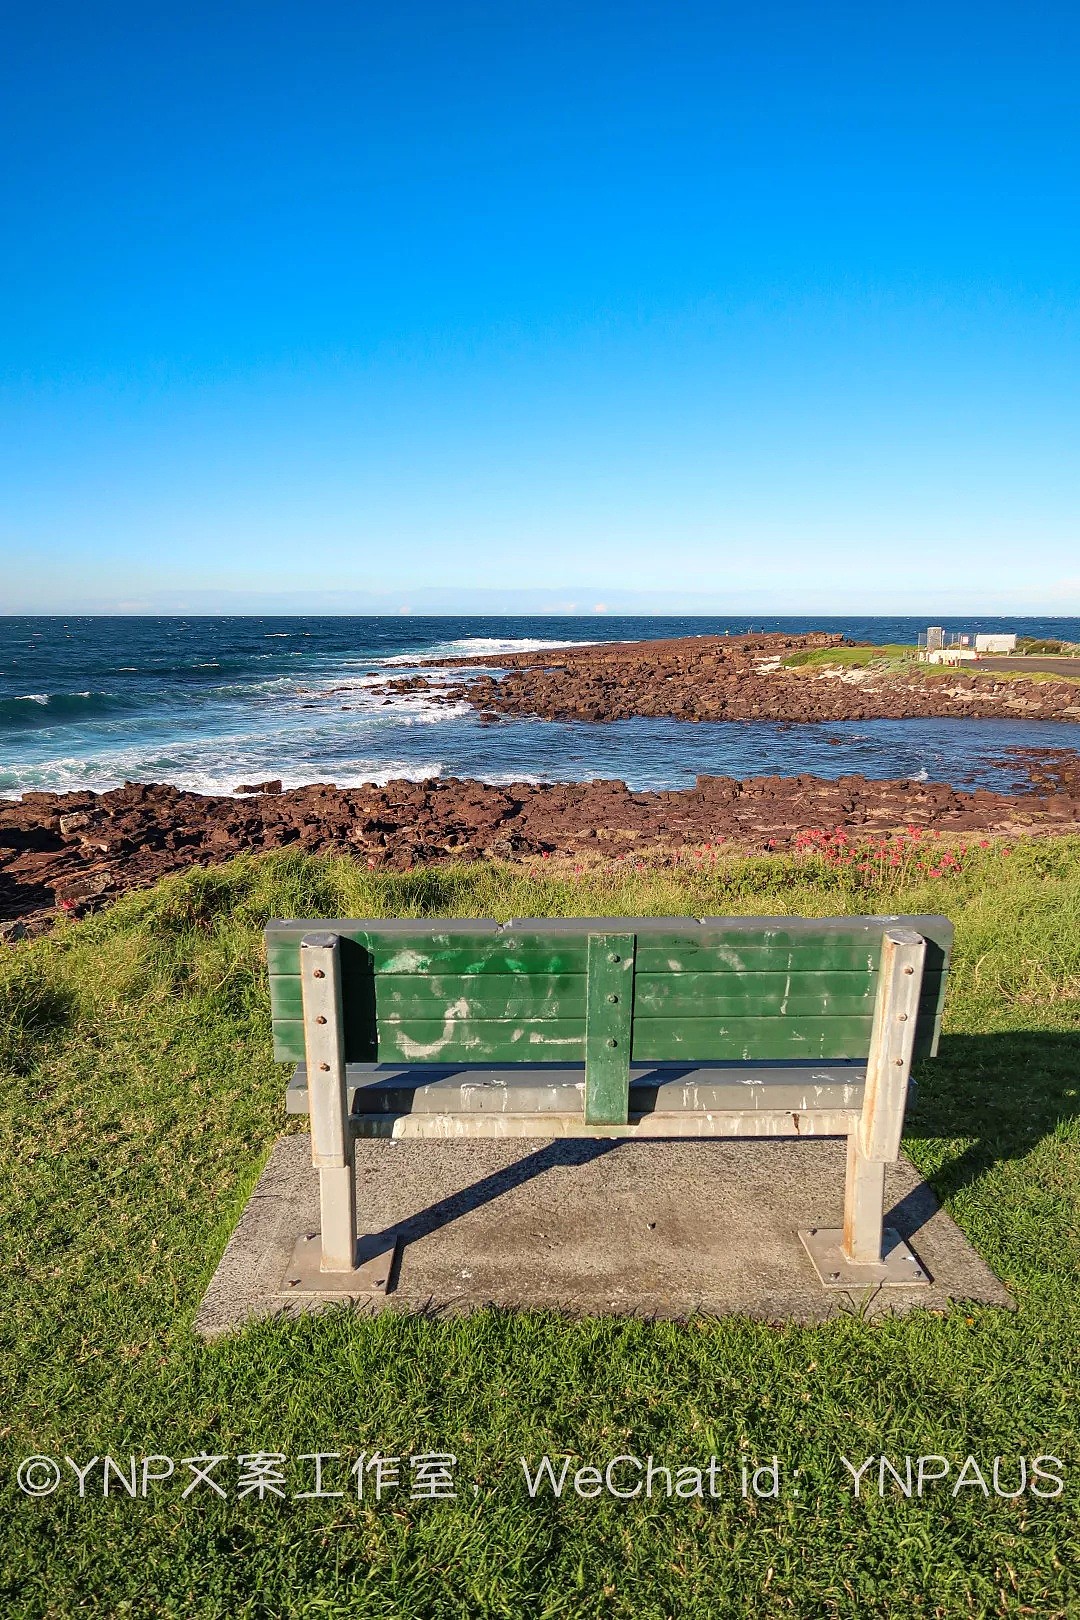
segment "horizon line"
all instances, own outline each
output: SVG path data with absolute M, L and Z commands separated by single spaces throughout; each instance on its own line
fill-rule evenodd
M 931 612 L 866 609 L 835 612 L 819 609 L 797 612 L 791 610 L 689 611 L 644 612 L 630 609 L 599 612 L 592 610 L 445 610 L 437 612 L 286 609 L 235 611 L 182 611 L 145 609 L 119 610 L 26 610 L 0 613 L 0 621 L 20 619 L 122 619 L 137 618 L 185 620 L 202 619 L 331 618 L 413 620 L 460 618 L 495 619 L 587 619 L 600 621 L 623 619 L 741 619 L 754 616 L 771 619 L 807 619 L 819 616 L 829 619 L 889 618 L 933 621 L 957 618 L 1010 618 L 1066 621 L 1080 619 L 1080 607 L 1074 612 L 970 608 Z

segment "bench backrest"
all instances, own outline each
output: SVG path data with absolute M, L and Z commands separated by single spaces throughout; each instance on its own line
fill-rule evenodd
M 818 918 L 802 917 L 527 919 L 504 923 L 466 919 L 274 921 L 266 927 L 275 1059 L 300 1063 L 304 1058 L 299 942 L 307 933 L 332 932 L 341 938 L 342 1001 L 347 1061 L 442 1064 L 585 1061 L 597 1062 L 609 1048 L 621 1062 L 836 1061 L 867 1058 L 883 933 L 891 925 L 914 929 L 928 941 L 915 1042 L 916 1057 L 936 1052 L 953 927 L 943 915 Z

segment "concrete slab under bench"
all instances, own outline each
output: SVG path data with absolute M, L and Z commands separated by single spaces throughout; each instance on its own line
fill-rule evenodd
M 679 1317 L 698 1312 L 810 1323 L 865 1304 L 869 1314 L 936 1308 L 961 1300 L 1012 1308 L 1013 1301 L 904 1156 L 886 1167 L 885 1224 L 910 1244 L 924 1277 L 920 1286 L 868 1289 L 858 1282 L 824 1287 L 799 1231 L 841 1225 L 846 1144 L 842 1139 L 593 1140 L 479 1139 L 467 1141 L 362 1139 L 355 1144 L 358 1226 L 370 1239 L 358 1308 L 471 1310 L 482 1306 Z M 196 1329 L 208 1338 L 235 1328 L 254 1316 L 318 1308 L 342 1298 L 298 1256 L 297 1235 L 319 1230 L 319 1186 L 307 1134 L 278 1141 L 216 1270 L 197 1317 Z

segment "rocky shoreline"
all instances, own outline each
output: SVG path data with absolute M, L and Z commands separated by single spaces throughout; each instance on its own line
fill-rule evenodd
M 732 721 L 757 720 L 804 723 L 900 718 L 987 717 L 1080 722 L 1080 682 L 971 673 L 912 664 L 904 667 L 833 669 L 783 667 L 790 654 L 842 645 L 842 637 L 821 633 L 807 635 L 708 636 L 630 643 L 610 643 L 463 659 L 430 661 L 430 668 L 498 667 L 501 676 L 480 674 L 430 695 L 438 702 L 466 701 L 491 721 L 510 716 L 565 721 L 606 722 L 636 717 L 673 718 L 686 721 Z M 380 690 L 393 695 L 429 689 L 429 680 L 421 675 L 388 681 Z
M 620 781 L 495 786 L 453 778 L 341 789 L 322 783 L 282 792 L 279 783 L 250 784 L 241 796 L 203 796 L 161 784 L 129 784 L 107 793 L 26 793 L 20 800 L 0 801 L 0 934 L 7 938 L 48 927 L 58 914 L 76 915 L 188 865 L 214 865 L 242 852 L 293 848 L 314 853 L 348 854 L 374 868 L 407 869 L 419 863 L 497 858 L 529 862 L 548 857 L 583 860 L 655 857 L 710 842 L 745 851 L 788 848 L 808 829 L 842 829 L 854 839 L 916 827 L 959 839 L 974 834 L 1051 834 L 1080 830 L 1080 755 L 1062 750 L 1024 756 L 1030 787 L 1010 794 L 910 780 L 879 781 L 855 775 L 832 780 L 811 776 L 750 778 L 700 777 L 692 789 L 636 793 Z

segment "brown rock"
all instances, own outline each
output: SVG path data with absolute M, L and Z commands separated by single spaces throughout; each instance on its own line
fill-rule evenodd
M 875 836 L 910 825 L 956 832 L 1008 830 L 1022 824 L 1041 834 L 1080 829 L 1080 755 L 1061 750 L 1012 755 L 1029 776 L 1030 787 L 1015 793 L 955 789 L 945 784 L 869 780 L 853 774 L 838 782 L 808 776 L 737 779 L 701 776 L 692 789 L 633 793 L 620 781 L 492 786 L 458 778 L 340 790 L 323 784 L 245 799 L 195 795 L 167 785 L 133 785 L 103 795 L 27 795 L 20 801 L 0 801 L 0 919 L 34 921 L 49 915 L 54 895 L 71 910 L 187 866 L 222 861 L 241 851 L 279 848 L 298 843 L 309 852 L 351 851 L 372 867 L 407 868 L 423 860 L 478 859 L 478 852 L 513 861 L 598 848 L 612 858 L 629 849 L 666 850 L 718 840 L 737 848 L 789 845 L 798 831 L 811 828 L 873 829 Z M 88 825 L 107 827 L 107 838 L 62 840 L 57 819 L 85 813 Z

